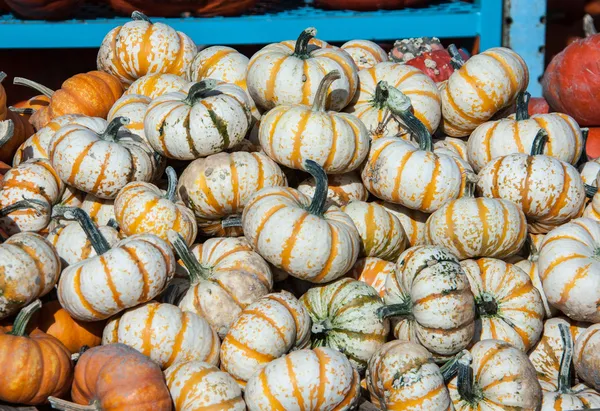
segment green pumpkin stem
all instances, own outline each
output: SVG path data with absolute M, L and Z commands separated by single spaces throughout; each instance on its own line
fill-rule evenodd
M 460 397 L 469 404 L 474 405 L 478 403 L 481 399 L 481 394 L 476 391 L 473 379 L 473 370 L 471 366 L 472 358 L 470 353 L 465 353 L 458 361 L 458 367 L 457 386 Z
M 25 86 L 33 89 L 37 91 L 50 98 L 54 95 L 54 91 L 47 87 L 41 84 L 31 80 L 25 78 L 19 77 L 15 77 L 13 80 L 13 84 L 16 85 Z
M 192 284 L 196 284 L 203 280 L 210 278 L 210 268 L 203 266 L 191 252 L 181 234 L 173 230 L 169 230 L 167 236 L 175 251 L 178 256 L 183 262 L 188 272 Z
M 440 371 L 443 377 L 446 384 L 449 383 L 452 378 L 457 374 L 458 370 L 459 361 L 464 355 L 468 354 L 468 350 L 463 350 L 457 354 L 450 359 L 440 367 Z
M 545 129 L 541 128 L 537 133 L 532 144 L 530 155 L 532 156 L 539 155 L 543 154 L 545 146 L 548 140 L 548 134 Z
M 302 32 L 299 36 L 297 40 L 295 45 L 295 49 L 293 55 L 294 56 L 301 59 L 307 59 L 310 57 L 310 53 L 308 51 L 308 47 L 310 40 L 316 36 L 317 31 L 314 27 L 309 27 Z
M 126 117 L 119 116 L 114 118 L 108 125 L 103 133 L 99 137 L 103 140 L 111 142 L 117 141 L 118 137 L 118 132 L 120 128 L 130 123 L 130 119 Z
M 184 102 L 189 105 L 192 106 L 207 96 L 207 93 L 211 92 L 218 84 L 216 80 L 212 79 L 205 79 L 191 86 L 189 90 L 188 95 L 185 99 Z
M 527 120 L 530 118 L 529 113 L 529 104 L 531 96 L 527 91 L 518 93 L 516 101 L 516 120 L 519 121 Z
M 389 97 L 388 87 L 389 87 L 386 81 L 379 81 L 377 85 L 371 102 L 373 106 L 377 107 L 379 110 L 386 108 L 386 104 Z
M 22 309 L 18 314 L 14 322 L 12 330 L 8 334 L 15 336 L 26 336 L 25 332 L 28 324 L 32 316 L 40 309 L 42 305 L 41 300 L 37 299 Z
M 592 16 L 588 14 L 586 14 L 583 19 L 583 27 L 586 37 L 589 37 L 594 35 L 598 33 L 595 27 L 594 20 Z
M 597 192 L 598 192 L 598 188 L 597 187 L 586 184 L 584 184 L 584 186 L 585 192 L 587 197 L 590 198 L 594 197 Z
M 450 63 L 455 70 L 459 70 L 465 63 L 465 62 L 462 56 L 459 52 L 457 48 L 454 44 L 451 44 L 448 48 L 448 53 L 450 54 L 451 58 Z
M 0 147 L 4 146 L 7 143 L 13 138 L 14 134 L 14 124 L 13 120 L 8 119 L 10 120 L 6 120 L 0 121 Z
M 82 405 L 71 402 L 65 400 L 50 396 L 48 400 L 52 408 L 59 410 L 68 411 L 100 411 L 101 409 L 100 404 L 96 401 L 89 405 Z
M 322 216 L 324 213 L 327 199 L 328 189 L 328 177 L 323 168 L 319 164 L 312 160 L 306 160 L 304 164 L 305 170 L 315 179 L 315 191 L 310 205 L 307 210 L 310 213 L 317 216 Z
M 51 205 L 44 201 L 40 200 L 32 199 L 28 199 L 24 198 L 24 199 L 16 202 L 1 209 L 0 210 L 0 217 L 6 217 L 11 213 L 18 210 L 29 209 L 34 209 L 38 212 L 46 211 L 49 215 L 50 213 Z
M 408 301 L 403 303 L 386 305 L 381 307 L 377 309 L 376 313 L 380 319 L 383 319 L 393 317 L 404 317 L 408 316 L 412 314 L 412 305 L 410 301 Z
M 152 23 L 151 21 L 146 15 L 139 11 L 133 11 L 131 15 L 131 19 L 135 21 L 143 21 L 147 22 Z
M 175 202 L 176 196 L 176 190 L 178 182 L 178 178 L 176 173 L 172 166 L 168 166 L 165 171 L 168 181 L 168 185 L 166 193 L 165 198 L 172 202 Z
M 337 70 L 333 70 L 325 75 L 320 83 L 316 93 L 312 108 L 313 111 L 324 112 L 326 111 L 326 106 L 328 94 L 328 90 L 333 82 L 341 78 L 341 73 Z
M 118 231 L 120 230 L 120 228 L 119 224 L 116 220 L 115 218 L 110 218 L 107 223 L 106 225 Z
M 573 350 L 573 341 L 571 333 L 568 326 L 563 323 L 557 325 L 558 326 L 560 333 L 563 346 L 563 351 L 561 359 L 559 371 L 558 386 L 557 392 L 565 394 L 571 392 L 572 371 L 571 373 L 572 366 Z
M 476 298 L 476 304 L 478 315 L 481 317 L 491 317 L 497 315 L 499 309 L 498 304 L 495 298 L 491 295 L 485 292 L 480 294 L 480 297 Z
M 582 137 L 582 146 L 585 147 L 586 147 L 587 142 L 589 134 L 589 128 L 585 127 L 586 128 L 580 128 L 581 133 Z
M 233 215 L 226 218 L 221 221 L 221 226 L 224 228 L 237 227 L 241 227 L 242 225 L 242 221 L 240 217 L 236 215 Z
M 97 254 L 98 255 L 103 255 L 111 248 L 109 243 L 99 230 L 90 217 L 84 210 L 76 207 L 55 206 L 52 211 L 52 216 L 63 218 L 69 220 L 75 220 L 79 223 Z

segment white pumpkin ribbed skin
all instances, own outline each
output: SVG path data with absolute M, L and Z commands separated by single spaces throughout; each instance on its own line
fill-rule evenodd
M 310 107 L 299 105 L 280 105 L 265 113 L 260 120 L 259 137 L 260 144 L 266 154 L 280 164 L 293 169 L 305 170 L 304 164 L 305 160 L 313 160 L 323 167 L 327 174 L 337 174 L 344 173 L 357 169 L 362 163 L 368 154 L 369 148 L 369 133 L 364 124 L 355 116 L 344 113 L 317 111 Z
M 306 348 L 310 341 L 310 334 L 311 320 L 307 312 L 300 302 L 290 293 L 283 291 L 279 293 L 266 295 L 259 300 L 245 308 L 231 327 L 221 346 L 221 369 L 229 373 L 243 388 L 254 373 L 275 359 L 287 354 L 290 350 Z
M 117 244 L 103 255 L 90 258 L 68 267 L 62 273 L 58 286 L 57 294 L 62 307 L 75 319 L 83 321 L 96 321 L 107 318 L 124 310 L 148 301 L 155 297 L 163 290 L 174 275 L 176 261 L 170 246 L 166 242 L 151 234 L 143 234 L 126 238 Z
M 313 350 L 305 349 L 293 352 L 270 363 L 249 380 L 245 390 L 245 399 L 249 411 L 281 411 L 301 409 L 308 411 L 343 411 L 352 409 L 357 403 L 360 392 L 360 377 L 345 356 L 336 350 L 325 347 L 320 347 Z
M 63 226 L 57 226 L 48 234 L 47 239 L 55 248 L 61 260 L 63 269 L 70 265 L 96 256 L 97 254 L 86 234 L 78 223 L 74 222 Z M 122 237 L 118 230 L 108 226 L 97 227 L 112 248 Z
M 97 225 L 107 225 L 110 219 L 115 219 L 114 206 L 114 200 L 102 199 L 87 193 L 80 208 L 84 210 Z
M 109 199 L 115 198 L 119 190 L 131 181 L 149 181 L 153 178 L 157 165 L 151 149 L 144 143 L 135 141 L 130 138 L 122 138 L 117 142 L 103 140 L 98 133 L 94 130 L 82 125 L 67 125 L 56 132 L 50 143 L 50 159 L 60 178 L 67 184 L 98 197 Z
M 600 263 L 597 256 L 600 245 L 600 223 L 588 218 L 578 218 L 551 231 L 546 236 L 542 245 L 538 261 L 539 270 L 545 292 L 549 303 L 557 308 L 570 318 L 577 321 L 600 322 L 600 308 L 596 305 L 600 298 Z
M 376 311 L 383 306 L 383 301 L 374 288 L 361 281 L 354 280 L 349 278 L 343 278 L 333 283 L 308 290 L 300 299 L 312 320 L 312 347 L 329 347 L 344 353 L 359 373 L 363 373 L 371 356 L 385 343 L 389 330 L 389 323 L 387 319 L 380 319 Z
M 347 52 L 351 57 L 359 70 L 368 69 L 379 63 L 387 61 L 388 59 L 387 53 L 377 44 L 368 40 L 352 40 L 345 43 L 341 46 L 341 49 Z
M 6 318 L 17 312 L 23 307 L 52 290 L 58 279 L 61 269 L 60 259 L 52 245 L 40 235 L 33 233 L 17 233 L 0 245 L 0 319 Z
M 408 240 L 402 224 L 396 216 L 388 211 L 383 207 L 376 203 L 369 203 L 361 201 L 352 201 L 347 206 L 342 207 L 342 211 L 349 215 L 356 227 L 362 240 L 360 257 L 375 257 L 390 261 L 395 261 L 399 256 L 408 246 Z
M 168 73 L 183 76 L 186 72 L 197 51 L 197 47 L 191 38 L 163 23 L 151 23 L 146 21 L 134 20 L 113 29 L 106 35 L 100 47 L 97 58 L 97 65 L 98 69 L 114 75 L 126 86 L 145 75 L 159 73 Z
M 379 201 L 376 202 L 384 207 L 389 212 L 396 216 L 400 220 L 408 239 L 410 247 L 418 246 L 427 244 L 426 231 L 426 222 L 430 214 L 407 208 L 399 204 L 394 204 L 389 202 Z
M 13 159 L 13 166 L 17 166 L 21 163 L 33 158 L 49 158 L 49 148 L 50 142 L 55 133 L 61 128 L 70 124 L 76 124 L 83 125 L 97 132 L 102 132 L 106 127 L 106 121 L 100 118 L 83 116 L 74 114 L 64 115 L 53 119 L 24 142 L 17 151 Z
M 178 362 L 165 371 L 166 382 L 171 394 L 176 411 L 195 411 L 203 409 L 221 411 L 245 411 L 246 407 L 242 395 L 242 391 L 230 375 L 220 370 L 213 365 L 199 361 Z
M 551 318 L 545 322 L 543 334 L 540 340 L 529 354 L 529 359 L 534 366 L 537 372 L 537 377 L 543 390 L 546 391 L 554 391 L 558 389 L 558 384 L 560 365 L 564 350 L 564 346 L 561 337 L 559 323 L 568 326 L 573 341 L 575 342 L 586 328 L 586 324 L 574 322 L 564 317 Z
M 567 163 L 545 155 L 513 154 L 497 158 L 486 165 L 480 172 L 477 187 L 483 196 L 489 198 L 500 198 L 511 201 L 521 207 L 525 215 L 535 226 L 535 230 L 529 230 L 535 232 L 543 231 L 544 225 L 554 226 L 559 225 L 579 216 L 585 204 L 586 195 L 583 183 L 576 168 Z
M 186 207 L 178 200 L 173 201 L 165 197 L 165 192 L 152 184 L 141 182 L 134 182 L 128 184 L 120 191 L 115 200 L 114 207 L 116 219 L 123 233 L 127 236 L 137 234 L 148 233 L 156 235 L 164 240 L 167 240 L 167 232 L 172 229 L 181 234 L 189 246 L 194 243 L 197 233 L 197 227 L 193 211 Z
M 128 310 L 121 315 L 110 320 L 104 329 L 102 339 L 102 344 L 123 343 L 139 351 L 157 363 L 163 370 L 178 362 L 196 360 L 215 365 L 219 362 L 220 341 L 216 333 L 205 319 L 192 312 L 185 312 L 173 305 L 152 301 Z
M 540 129 L 546 130 L 548 134 L 547 141 L 542 154 L 553 157 L 571 164 L 577 164 L 583 150 L 583 138 L 578 125 L 573 118 L 565 114 L 557 113 L 533 115 L 531 119 L 518 121 L 514 119 L 514 115 L 506 119 L 485 123 L 476 128 L 471 134 L 468 140 L 468 158 L 474 170 L 478 171 L 495 158 L 517 153 L 526 154 L 530 153 L 535 137 Z
M 448 248 L 454 254 L 461 260 L 476 257 L 482 257 L 505 258 L 515 254 L 520 250 L 526 239 L 527 231 L 526 219 L 521 209 L 512 202 L 504 200 L 481 198 L 460 198 L 446 203 L 428 218 L 426 225 L 426 235 L 428 243 Z
M 439 368 L 434 362 L 432 355 L 423 346 L 402 340 L 395 340 L 387 343 L 380 348 L 369 361 L 366 377 L 366 382 L 373 404 L 385 410 L 403 410 L 426 411 L 430 410 L 443 411 L 453 411 L 452 403 L 441 372 Z
M 162 95 L 167 93 L 179 91 L 187 85 L 188 81 L 183 77 L 179 75 L 163 73 L 145 75 L 134 81 L 126 91 L 124 95 L 139 95 L 147 97 L 152 100 Z
M 424 212 L 432 212 L 436 210 L 449 200 L 455 199 L 463 195 L 468 170 L 464 169 L 463 162 L 455 157 L 422 150 L 415 143 L 392 137 L 384 137 L 373 142 L 369 155 L 361 174 L 363 183 L 372 194 L 383 200 L 404 205 L 404 206 Z
M 589 218 L 596 221 L 600 222 L 600 194 L 595 194 L 592 199 L 587 205 L 584 210 L 582 217 Z
M 600 324 L 595 324 L 590 326 L 580 334 L 577 340 L 575 341 L 573 361 L 577 375 L 587 384 L 597 390 L 600 390 Z
M 160 154 L 168 158 L 180 160 L 192 160 L 221 152 L 235 146 L 243 140 L 250 127 L 251 120 L 248 99 L 244 91 L 236 85 L 219 82 L 214 88 L 192 104 L 188 104 L 186 100 L 188 90 L 177 92 L 168 93 L 153 100 L 148 107 L 144 121 L 144 127 L 147 138 L 151 146 Z
M 442 139 L 433 139 L 434 146 L 434 150 L 438 152 L 443 149 L 448 150 L 444 153 L 457 156 L 463 160 L 468 162 L 469 161 L 467 149 L 467 142 L 463 139 L 451 137 L 446 137 Z
M 474 341 L 490 339 L 505 341 L 525 352 L 529 351 L 539 340 L 543 330 L 545 312 L 539 292 L 533 285 L 528 275 L 518 267 L 500 260 L 489 258 L 482 258 L 477 260 L 464 260 L 461 264 L 469 280 L 477 308 L 480 314 L 476 321 L 476 333 L 474 337 Z M 485 300 L 491 300 L 497 309 L 492 313 L 485 311 Z
M 389 85 L 397 89 L 410 98 L 415 115 L 426 127 L 431 134 L 438 128 L 441 118 L 440 95 L 434 82 L 420 70 L 411 66 L 392 62 L 382 62 L 368 69 L 361 70 L 359 74 L 360 88 L 352 102 L 344 111 L 355 114 L 365 125 L 371 134 L 375 137 L 401 136 L 408 133 L 401 124 L 391 118 L 384 127 L 380 127 L 389 115 L 388 109 L 381 109 L 374 103 L 375 93 L 378 82 L 387 81 Z
M 366 283 L 375 289 L 382 298 L 385 294 L 385 284 L 388 276 L 393 275 L 395 268 L 395 263 L 378 258 L 372 257 L 367 257 L 358 260 L 348 275 L 350 277 Z
M 534 411 L 539 409 L 542 399 L 542 391 L 536 376 L 536 371 L 524 353 L 505 342 L 494 340 L 485 340 L 475 344 L 470 351 L 472 356 L 473 382 L 481 391 L 482 398 L 477 405 L 472 405 L 462 399 L 457 388 L 457 377 L 453 378 L 448 387 L 456 411 L 470 411 L 474 409 L 496 411 L 511 409 Z
M 221 338 L 225 337 L 231 325 L 245 307 L 251 304 L 270 292 L 273 285 L 272 274 L 268 264 L 250 246 L 244 238 L 216 238 L 207 240 L 204 244 L 194 246 L 191 250 L 199 262 L 210 271 L 206 273 L 206 277 L 198 281 L 193 281 L 191 286 L 178 305 L 182 310 L 194 312 L 206 319 L 217 332 Z
M 75 188 L 68 186 L 66 186 L 62 197 L 60 201 L 60 204 L 67 207 L 75 207 L 80 208 L 82 205 L 87 195 L 87 194 Z
M 467 136 L 480 125 L 490 119 L 496 112 L 512 103 L 519 92 L 525 91 L 529 82 L 528 68 L 522 58 L 515 52 L 507 48 L 498 47 L 489 49 L 470 58 L 460 69 L 455 71 L 441 90 L 442 113 L 443 117 L 442 130 L 446 135 L 454 137 L 462 137 Z
M 322 216 L 311 215 L 306 209 L 312 203 L 310 198 L 296 190 L 284 187 L 264 188 L 251 197 L 243 212 L 242 223 L 245 237 L 255 250 L 273 265 L 286 271 L 292 276 L 315 283 L 324 283 L 337 279 L 349 271 L 356 261 L 360 247 L 360 238 L 357 230 L 349 216 L 334 206 L 329 207 Z
M 313 103 L 319 85 L 326 74 L 335 70 L 340 72 L 341 78 L 333 82 L 328 93 L 326 108 L 333 111 L 340 111 L 349 104 L 357 91 L 358 83 L 357 67 L 349 54 L 340 49 L 331 47 L 325 43 L 312 39 L 308 47 L 309 57 L 305 59 L 294 56 L 295 41 L 288 41 L 280 43 L 269 44 L 253 55 L 249 62 L 247 74 L 247 85 L 250 96 L 261 110 L 269 110 L 278 105 L 290 104 L 299 104 L 308 105 Z
M 403 317 L 392 317 L 395 338 L 421 344 L 438 358 L 455 354 L 468 346 L 472 339 L 475 331 L 475 304 L 468 280 L 457 258 L 444 248 L 432 246 L 419 246 L 408 249 L 399 257 L 394 273 L 387 278 L 384 300 L 386 305 L 402 304 L 407 305 L 412 315 Z
M 597 183 L 596 179 L 600 170 L 600 158 L 594 160 L 586 162 L 581 168 L 580 173 L 582 180 L 585 184 L 597 187 Z
M 340 207 L 344 206 L 353 200 L 364 201 L 368 199 L 369 193 L 363 184 L 358 172 L 349 172 L 349 173 L 330 175 L 328 177 L 328 189 L 327 198 L 328 204 L 334 205 Z M 297 188 L 300 192 L 312 198 L 315 192 L 315 182 L 313 178 L 308 178 L 299 184 Z
M 600 393 L 582 384 L 579 384 L 571 388 L 572 392 L 570 393 L 548 392 L 544 391 L 541 411 L 566 411 L 590 409 L 597 409 L 600 405 Z
M 109 112 L 107 118 L 109 122 L 117 117 L 127 117 L 131 122 L 123 127 L 132 133 L 142 138 L 143 141 L 147 143 L 147 141 L 144 129 L 144 119 L 147 107 L 151 103 L 152 99 L 140 94 L 133 94 L 125 94 L 116 101 Z
M 16 210 L 0 218 L 0 229 L 11 235 L 21 232 L 37 232 L 47 227 L 50 222 L 51 206 L 59 202 L 64 191 L 65 186 L 47 159 L 31 159 L 11 169 L 5 174 L 0 186 L 0 208 L 4 208 L 25 199 L 36 200 L 47 206 L 43 208 L 38 206 Z

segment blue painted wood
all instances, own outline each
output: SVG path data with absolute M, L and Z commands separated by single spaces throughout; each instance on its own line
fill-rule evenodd
M 480 7 L 478 25 L 478 32 L 480 35 L 480 48 L 482 51 L 494 47 L 502 45 L 503 9 L 503 0 L 475 0 L 475 5 Z

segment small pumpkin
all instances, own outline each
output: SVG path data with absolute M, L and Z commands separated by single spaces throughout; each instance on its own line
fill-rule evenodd
M 467 149 L 468 151 L 467 145 L 464 139 L 457 138 L 451 137 L 445 137 L 441 139 L 433 139 L 433 147 L 435 151 L 444 152 L 440 150 L 446 150 L 446 153 L 456 156 L 467 162 L 469 161 Z
M 107 120 L 110 122 L 118 117 L 124 117 L 129 119 L 129 123 L 123 126 L 123 128 L 142 138 L 143 141 L 149 144 L 145 134 L 144 125 L 144 118 L 147 109 L 152 100 L 148 97 L 138 94 L 125 94 L 114 103 L 107 116 Z M 100 132 L 103 130 L 98 130 L 96 131 Z
M 388 60 L 387 54 L 378 44 L 368 40 L 352 40 L 343 44 L 340 48 L 348 53 L 355 63 L 359 71 L 373 67 L 377 64 Z
M 180 91 L 187 85 L 188 81 L 183 77 L 179 75 L 166 73 L 158 73 L 154 74 L 149 74 L 141 76 L 128 87 L 124 95 L 139 95 L 147 97 L 152 100 L 162 95 L 167 93 Z
M 583 164 L 580 168 L 580 175 L 583 183 L 592 186 L 597 187 L 597 177 L 600 171 L 600 157 L 596 158 L 598 159 L 588 161 Z
M 589 327 L 579 335 L 576 341 L 574 349 L 574 366 L 578 376 L 587 384 L 596 390 L 600 390 L 600 374 L 598 365 L 600 362 L 600 324 L 594 324 Z
M 348 275 L 350 277 L 366 283 L 375 289 L 382 298 L 385 296 L 385 284 L 388 276 L 393 275 L 395 268 L 395 263 L 374 257 L 367 257 L 358 260 Z
M 332 205 L 342 207 L 354 200 L 361 201 L 365 201 L 369 198 L 369 193 L 363 184 L 359 174 L 356 172 L 349 172 L 349 173 L 329 175 L 328 180 L 327 202 Z M 308 178 L 300 183 L 297 187 L 298 191 L 310 197 L 314 196 L 316 185 L 314 179 Z
M 426 222 L 430 214 L 425 213 L 405 207 L 402 205 L 378 200 L 376 202 L 399 219 L 407 236 L 410 247 L 418 246 L 427 244 L 426 231 Z
M 596 178 L 595 186 L 592 186 L 585 184 L 585 190 L 587 195 L 592 197 L 591 199 L 585 207 L 583 214 L 580 216 L 587 218 L 600 222 L 600 196 L 598 193 L 597 182 L 598 178 Z
M 88 214 L 93 222 L 99 226 L 108 225 L 111 220 L 117 220 L 114 211 L 114 200 L 105 199 L 99 198 L 91 194 L 86 194 L 80 207 L 83 210 Z

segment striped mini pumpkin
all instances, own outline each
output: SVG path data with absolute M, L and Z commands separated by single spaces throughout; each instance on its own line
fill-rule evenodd
M 358 260 L 348 275 L 350 277 L 366 283 L 375 289 L 382 298 L 385 294 L 385 284 L 388 276 L 393 275 L 395 268 L 395 263 L 378 258 L 372 257 L 367 257 Z
M 529 76 L 528 69 L 523 59 L 515 52 L 507 48 L 498 47 L 489 49 L 472 57 L 450 76 L 448 82 L 443 85 L 441 91 L 441 97 L 443 121 L 441 129 L 446 135 L 454 137 L 463 137 L 467 136 L 480 125 L 487 121 L 501 109 L 513 103 L 519 92 L 525 91 L 529 82 Z
M 374 139 L 382 137 L 403 136 L 410 137 L 403 123 L 394 118 L 386 105 L 385 90 L 381 89 L 380 85 L 382 81 L 399 90 L 409 98 L 414 110 L 414 114 L 424 125 L 431 134 L 438 128 L 441 118 L 440 95 L 434 82 L 420 70 L 411 66 L 392 62 L 382 62 L 369 69 L 362 70 L 359 74 L 360 88 L 354 99 L 346 111 L 355 115 L 364 123 Z
M 408 246 L 408 240 L 406 234 L 400 221 L 395 215 L 389 212 L 383 207 L 376 203 L 369 203 L 361 201 L 352 201 L 347 206 L 342 207 L 342 211 L 349 215 L 356 227 L 361 238 L 361 249 L 359 257 L 375 257 L 390 261 L 395 261 L 399 256 Z
M 464 260 L 461 264 L 468 278 L 473 293 L 478 314 L 474 342 L 489 339 L 505 341 L 525 352 L 529 351 L 539 340 L 543 331 L 545 311 L 540 294 L 533 285 L 528 275 L 518 267 L 500 260 L 489 258 L 483 258 L 476 260 Z
M 250 95 L 258 107 L 263 110 L 269 110 L 278 105 L 289 104 L 301 104 L 308 105 L 313 102 L 319 85 L 326 74 L 335 70 L 340 71 L 341 77 L 332 84 L 327 98 L 326 109 L 340 112 L 353 98 L 358 86 L 357 68 L 353 60 L 345 51 L 330 46 L 323 42 L 317 41 L 312 41 L 317 31 L 313 28 L 308 28 L 302 32 L 296 41 L 288 41 L 267 45 L 252 56 L 248 66 L 247 77 L 247 85 Z
M 600 263 L 597 258 L 600 245 L 600 222 L 595 221 L 588 218 L 578 218 L 553 230 L 546 235 L 542 244 L 538 261 L 538 267 L 543 286 L 548 302 L 573 320 L 591 322 L 595 323 L 600 322 L 600 307 L 596 304 L 600 299 L 600 288 L 595 285 L 600 282 Z
M 82 209 L 87 213 L 95 224 L 100 225 L 107 225 L 111 219 L 116 219 L 114 211 L 114 200 L 102 199 L 90 194 L 86 194 L 80 207 Z
M 143 234 L 129 237 L 121 241 L 110 249 L 106 243 L 99 247 L 99 255 L 69 266 L 62 272 L 57 291 L 59 300 L 64 309 L 75 319 L 83 321 L 96 321 L 108 318 L 122 311 L 153 299 L 165 288 L 175 272 L 176 260 L 168 243 L 151 234 Z M 102 236 L 96 233 L 95 239 Z
M 346 113 L 338 113 L 334 111 L 326 111 L 325 106 L 328 90 L 333 81 L 340 78 L 340 71 L 334 70 L 326 75 L 322 80 L 316 93 L 312 107 L 303 104 L 291 105 L 286 104 L 277 106 L 263 115 L 260 122 L 259 135 L 260 144 L 265 153 L 279 164 L 293 169 L 304 170 L 304 161 L 313 160 L 323 167 L 328 174 L 341 174 L 357 169 L 367 156 L 369 148 L 369 137 L 367 129 L 357 117 Z
M 583 182 L 588 185 L 596 187 L 598 186 L 597 181 L 598 174 L 600 173 L 600 156 L 599 158 L 586 162 L 581 166 L 580 173 Z
M 118 117 L 127 117 L 130 121 L 123 128 L 142 138 L 143 141 L 147 143 L 147 141 L 144 129 L 144 119 L 147 108 L 152 100 L 148 97 L 138 94 L 125 94 L 115 102 L 108 114 L 108 120 L 109 122 Z
M 383 317 L 391 318 L 395 337 L 401 340 L 413 341 L 427 348 L 438 360 L 458 353 L 469 345 L 475 333 L 475 305 L 469 282 L 457 258 L 444 248 L 432 246 L 418 246 L 406 250 L 398 259 L 395 270 L 386 280 L 384 301 L 386 305 L 378 314 Z
M 252 375 L 272 361 L 286 354 L 292 350 L 305 348 L 310 342 L 310 335 L 311 319 L 302 304 L 290 293 L 284 291 L 274 294 L 268 294 L 244 309 L 231 327 L 221 346 L 221 369 L 229 373 L 243 389 Z
M 387 61 L 388 57 L 386 53 L 378 44 L 368 40 L 352 40 L 345 43 L 341 46 L 341 49 L 347 52 L 351 57 L 359 70 L 369 69 L 379 63 Z
M 344 353 L 348 358 L 353 366 L 361 373 L 365 371 L 369 358 L 385 343 L 389 330 L 389 321 L 378 316 L 378 310 L 383 307 L 383 301 L 374 288 L 361 281 L 354 280 L 349 278 L 343 278 L 333 283 L 310 289 L 299 300 L 306 309 L 312 320 L 311 337 L 312 347 L 329 347 Z
M 105 37 L 100 47 L 97 58 L 97 65 L 99 70 L 107 72 L 117 77 L 123 85 L 127 86 L 146 74 L 167 73 L 183 76 L 187 71 L 196 52 L 197 47 L 191 38 L 163 23 L 153 23 L 145 16 L 137 11 L 132 14 L 132 21 L 111 30 Z
M 314 162 L 308 160 L 305 166 L 317 181 L 315 194 L 312 200 L 295 189 L 279 187 L 264 188 L 251 197 L 244 209 L 242 217 L 242 225 L 246 239 L 258 253 L 275 266 L 286 271 L 292 276 L 315 283 L 324 283 L 337 279 L 349 271 L 356 261 L 360 247 L 360 238 L 357 230 L 349 216 L 334 206 L 326 207 L 327 183 L 327 176 L 322 168 Z
M 125 93 L 125 95 L 139 95 L 144 96 L 152 100 L 167 93 L 179 91 L 183 89 L 187 85 L 188 81 L 183 77 L 179 75 L 166 73 L 157 73 L 155 74 L 148 74 L 140 77 L 131 84 Z
M 235 146 L 243 140 L 251 125 L 251 119 L 248 99 L 244 91 L 236 85 L 225 83 L 212 79 L 192 84 L 181 91 L 165 94 L 153 100 L 148 107 L 144 119 L 144 130 L 150 145 L 161 155 L 171 159 L 182 160 L 192 160 L 221 152 Z
M 433 142 L 435 151 L 438 152 L 457 156 L 463 160 L 468 162 L 469 161 L 467 148 L 467 144 L 464 139 L 457 138 L 451 137 L 445 137 L 442 139 L 434 139 Z M 441 150 L 448 150 L 445 152 Z
M 181 311 L 177 306 L 152 301 L 127 310 L 108 321 L 102 336 L 102 344 L 123 343 L 139 351 L 157 363 L 163 370 L 178 362 L 196 360 L 202 361 L 216 366 L 219 361 L 219 349 L 220 341 L 216 333 L 205 319 L 192 312 Z
M 453 410 L 449 394 L 444 382 L 444 378 L 439 368 L 434 362 L 432 355 L 423 347 L 417 344 L 401 340 L 395 340 L 387 343 L 380 348 L 369 361 L 366 377 L 366 383 L 373 403 L 381 409 L 390 410 L 425 410 L 448 411 Z
M 597 188 L 593 186 L 586 186 L 586 192 L 595 192 L 591 200 L 585 207 L 582 217 L 588 218 L 596 221 L 600 222 L 600 194 L 598 194 Z
M 356 171 L 347 173 L 328 176 L 328 185 L 327 200 L 328 204 L 334 205 L 340 207 L 344 206 L 350 202 L 355 200 L 360 201 L 367 201 L 369 193 L 363 184 L 359 174 Z M 308 178 L 300 183 L 296 189 L 311 198 L 314 196 L 316 186 L 314 179 Z
M 325 347 L 320 347 L 313 350 L 306 349 L 295 351 L 270 363 L 260 371 L 254 374 L 248 382 L 245 391 L 245 399 L 249 411 L 282 411 L 296 409 L 303 409 L 309 411 L 331 410 L 342 411 L 353 409 L 357 404 L 360 393 L 360 378 L 357 372 L 343 354 L 333 349 Z
M 600 390 L 600 324 L 594 324 L 589 327 L 579 335 L 576 341 L 574 349 L 574 365 L 578 376 L 590 386 L 597 390 Z
M 430 214 L 425 213 L 405 207 L 399 204 L 395 204 L 378 200 L 376 202 L 399 219 L 407 236 L 410 247 L 418 246 L 427 244 L 426 231 L 426 222 Z
M 242 395 L 242 391 L 230 375 L 220 370 L 213 365 L 199 361 L 188 361 L 175 364 L 165 370 L 166 383 L 169 388 L 176 411 L 211 410 L 245 411 L 246 407 Z
M 18 233 L 9 238 L 0 245 L 0 270 L 1 274 L 0 289 L 0 319 L 6 318 L 16 313 L 23 307 L 52 290 L 57 282 L 61 269 L 60 259 L 52 245 L 40 235 L 33 233 Z

